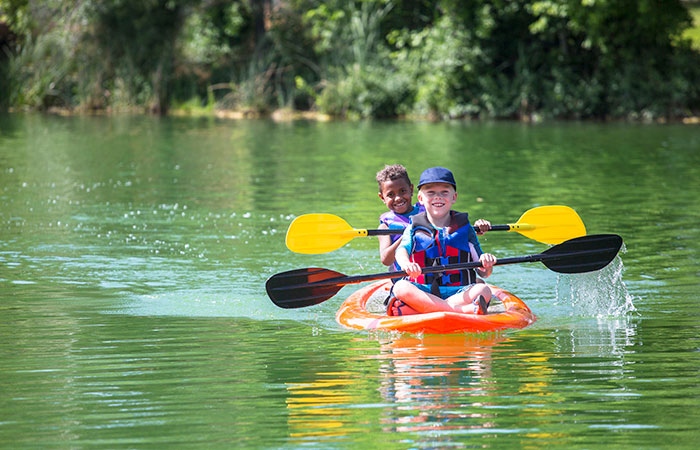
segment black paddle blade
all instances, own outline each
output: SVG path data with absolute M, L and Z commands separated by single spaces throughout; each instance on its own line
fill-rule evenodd
M 339 277 L 345 277 L 345 275 L 331 270 L 320 268 L 304 268 L 275 274 L 266 281 L 266 291 L 273 303 L 279 307 L 289 309 L 316 305 L 332 297 L 342 288 L 343 284 L 324 283 L 320 285 L 313 284 Z
M 612 234 L 601 234 L 599 235 L 589 235 L 568 240 L 543 252 L 541 262 L 554 271 L 562 273 L 581 273 L 599 270 L 608 265 L 618 253 L 624 240 L 618 235 Z

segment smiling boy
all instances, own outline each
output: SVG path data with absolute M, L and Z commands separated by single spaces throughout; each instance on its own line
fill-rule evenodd
M 403 235 L 395 254 L 396 262 L 408 275 L 409 279 L 401 279 L 394 285 L 392 298 L 387 307 L 387 315 L 402 315 L 442 311 L 482 314 L 486 314 L 491 295 L 491 291 L 486 284 L 478 282 L 477 273 L 484 278 L 490 276 L 496 257 L 481 250 L 474 228 L 469 222 L 468 215 L 450 210 L 457 199 L 456 185 L 453 175 L 449 170 L 441 167 L 434 167 L 424 171 L 421 175 L 418 187 L 418 201 L 425 208 L 425 212 L 413 216 Z M 421 267 L 450 264 L 480 260 L 481 268 L 421 275 Z M 490 224 L 479 220 L 476 225 L 485 232 Z
M 387 166 L 376 174 L 376 178 L 379 188 L 379 197 L 389 210 L 381 215 L 379 229 L 398 229 L 403 231 L 408 225 L 412 216 L 423 211 L 422 205 L 412 205 L 413 185 L 404 166 L 396 164 Z M 401 234 L 389 235 L 379 236 L 380 256 L 381 261 L 384 265 L 389 266 L 395 263 L 394 253 L 400 242 Z M 394 265 L 395 270 L 401 270 L 398 266 Z

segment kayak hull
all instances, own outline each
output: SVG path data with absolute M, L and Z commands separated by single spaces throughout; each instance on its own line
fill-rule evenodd
M 535 322 L 536 318 L 524 302 L 514 295 L 500 288 L 490 285 L 493 295 L 499 299 L 503 304 L 501 311 L 484 315 L 466 314 L 453 312 L 438 312 L 401 316 L 388 316 L 369 312 L 366 308 L 367 301 L 373 296 L 382 294 L 386 297 L 392 282 L 387 280 L 374 283 L 360 289 L 347 298 L 336 313 L 336 321 L 341 325 L 349 329 L 381 330 L 431 334 L 443 334 L 473 332 L 485 332 L 506 329 L 518 329 L 526 327 Z

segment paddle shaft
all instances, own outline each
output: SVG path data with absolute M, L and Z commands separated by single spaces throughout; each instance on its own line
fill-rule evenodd
M 393 235 L 398 235 L 403 234 L 404 230 L 400 229 L 366 229 L 367 236 Z M 488 231 L 507 231 L 516 230 L 521 227 L 516 224 L 511 224 L 509 225 L 491 225 Z M 474 231 L 478 231 L 476 227 Z
M 335 285 L 339 286 L 383 279 L 403 277 L 407 275 L 405 271 L 396 271 L 394 272 L 388 272 L 364 275 L 338 277 L 326 279 L 322 281 L 305 284 L 299 286 L 328 286 Z M 495 265 L 505 265 L 529 262 L 537 262 L 549 259 L 559 259 L 568 257 L 589 255 L 603 252 L 608 250 L 586 250 L 550 255 L 543 253 L 532 255 L 517 257 L 498 259 Z M 439 272 L 482 267 L 481 262 L 470 262 L 466 263 L 458 263 L 439 266 L 435 266 L 422 268 L 421 273 L 426 274 Z M 288 286 L 288 288 L 294 288 L 298 286 Z
M 367 234 L 367 236 L 373 236 L 394 235 L 398 235 L 403 234 L 404 230 L 400 229 L 368 229 L 370 230 L 366 230 Z

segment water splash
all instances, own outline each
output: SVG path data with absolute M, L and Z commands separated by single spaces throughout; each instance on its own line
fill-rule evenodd
M 633 302 L 633 298 L 629 293 L 622 279 L 622 275 L 624 271 L 624 265 L 620 256 L 618 254 L 610 264 L 603 269 L 592 273 L 569 275 L 558 275 L 557 280 L 557 299 L 571 305 L 575 314 L 596 317 L 623 317 L 636 310 Z M 627 249 L 623 246 L 620 253 L 625 253 Z

